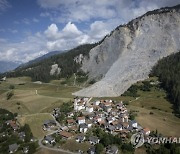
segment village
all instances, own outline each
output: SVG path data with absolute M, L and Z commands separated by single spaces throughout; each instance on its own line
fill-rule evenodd
M 133 119 L 131 119 L 125 104 L 122 101 L 118 102 L 111 100 L 101 100 L 91 101 L 92 98 L 81 98 L 75 97 L 72 107 L 72 111 L 67 110 L 66 114 L 59 108 L 55 108 L 52 113 L 54 120 L 46 120 L 42 126 L 43 131 L 48 131 L 51 133 L 48 135 L 46 135 L 42 141 L 43 145 L 50 147 L 52 147 L 56 145 L 57 136 L 60 136 L 61 139 L 65 141 L 71 139 L 75 139 L 79 143 L 88 142 L 91 146 L 88 151 L 77 151 L 81 153 L 85 152 L 92 154 L 96 154 L 95 145 L 101 142 L 99 137 L 89 133 L 94 129 L 98 128 L 105 132 L 105 133 L 110 134 L 114 136 L 118 136 L 123 142 L 129 142 L 129 134 L 133 135 L 132 134 L 136 132 L 140 132 L 147 136 L 150 134 L 150 130 L 147 128 L 143 128 Z M 104 149 L 107 154 L 118 154 L 118 147 L 115 145 L 110 145 Z M 59 117 L 65 117 L 62 119 L 58 121 Z M 54 130 L 54 132 L 51 131 Z

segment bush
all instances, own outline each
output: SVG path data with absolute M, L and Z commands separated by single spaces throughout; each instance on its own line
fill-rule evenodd
M 98 144 L 96 144 L 95 149 L 97 154 L 101 154 L 103 152 L 104 146 L 100 143 Z
M 93 80 L 89 81 L 89 84 L 93 84 L 97 82 L 96 81 L 95 79 L 91 79 Z
M 8 100 L 15 94 L 13 93 L 15 92 L 11 91 L 9 92 L 8 92 L 6 96 L 7 96 L 7 100 Z
M 67 84 L 67 81 L 62 81 L 61 83 L 62 85 Z
M 129 105 L 129 102 L 128 101 L 124 101 L 123 104 L 125 105 Z
M 9 88 L 10 89 L 14 89 L 16 87 L 14 85 L 10 85 Z

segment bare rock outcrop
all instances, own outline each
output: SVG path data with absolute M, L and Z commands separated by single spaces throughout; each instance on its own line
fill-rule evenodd
M 147 78 L 152 68 L 158 61 L 158 60 L 171 54 L 180 51 L 180 6 L 177 6 L 173 8 L 166 8 L 153 11 L 149 12 L 142 16 L 132 21 L 125 25 L 117 27 L 111 34 L 105 37 L 101 44 L 92 49 L 89 54 L 89 59 L 84 59 L 83 62 L 82 69 L 89 74 L 89 79 L 101 79 L 91 86 L 73 94 L 78 96 L 99 97 L 118 96 L 122 94 L 134 83 L 138 81 L 143 80 Z

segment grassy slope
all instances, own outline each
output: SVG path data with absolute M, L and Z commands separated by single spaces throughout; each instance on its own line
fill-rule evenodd
M 28 115 L 20 116 L 18 119 L 19 123 L 22 125 L 26 124 L 24 123 L 29 124 L 30 127 L 34 136 L 38 138 L 42 138 L 45 134 L 46 135 L 47 132 L 43 131 L 42 129 L 42 125 L 45 120 L 53 120 L 52 116 L 48 113 L 41 113 L 43 114 L 38 113 L 36 114 Z
M 1 82 L 0 87 L 0 107 L 3 108 L 10 110 L 10 111 L 15 113 L 16 112 L 20 115 L 18 120 L 22 125 L 26 123 L 29 124 L 33 132 L 34 136 L 39 138 L 43 136 L 45 134 L 42 130 L 41 126 L 44 120 L 48 119 L 52 119 L 52 118 L 49 113 L 51 112 L 54 107 L 58 107 L 64 102 L 66 102 L 73 99 L 73 96 L 70 94 L 80 88 L 60 85 L 58 81 L 57 80 L 54 84 L 53 82 L 49 84 L 36 84 L 31 82 L 30 78 L 26 77 L 21 77 L 23 78 L 11 78 L 6 80 L 8 81 L 4 82 Z M 11 84 L 15 85 L 14 94 L 14 96 L 9 100 L 6 99 L 6 95 L 9 90 L 10 92 L 9 85 L 12 85 Z M 38 91 L 38 95 L 36 95 L 36 90 Z M 18 84 L 23 84 L 24 85 L 20 85 Z M 44 113 L 46 114 L 41 114 Z

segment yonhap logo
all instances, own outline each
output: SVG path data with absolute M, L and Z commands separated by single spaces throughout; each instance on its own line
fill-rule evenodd
M 139 132 L 140 133 L 136 133 L 131 136 L 131 143 L 134 147 L 135 148 L 141 147 L 144 143 L 147 143 L 152 145 L 157 144 L 173 143 L 180 143 L 180 137 L 156 137 L 146 136 L 146 140 L 144 137 L 144 134 Z
M 144 143 L 144 137 L 143 133 L 135 133 L 137 134 L 133 134 L 131 137 L 131 144 L 136 148 L 137 148 L 143 145 Z

